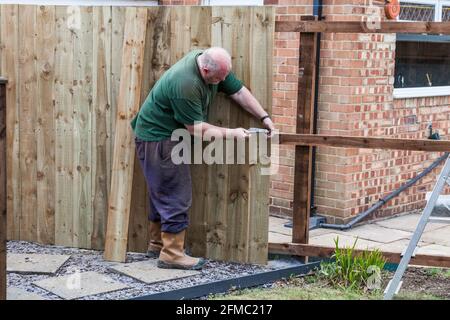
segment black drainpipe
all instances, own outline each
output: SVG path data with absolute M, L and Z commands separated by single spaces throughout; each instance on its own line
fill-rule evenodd
M 333 224 L 320 223 L 319 227 L 326 228 L 342 230 L 346 230 L 351 228 L 357 223 L 376 211 L 382 206 L 390 200 L 400 194 L 400 193 L 413 185 L 422 178 L 431 172 L 435 168 L 445 160 L 447 159 L 450 153 L 447 152 L 442 156 L 433 162 L 431 165 L 418 175 L 411 179 L 400 187 L 385 197 L 380 199 L 371 207 L 367 210 L 357 216 L 352 220 L 348 223 L 343 225 Z
M 316 55 L 315 83 L 314 105 L 313 128 L 313 133 L 315 134 L 317 133 L 318 111 L 318 96 L 320 68 L 320 47 L 321 33 L 318 33 L 318 49 Z M 312 217 L 315 213 L 315 209 L 314 194 L 315 184 L 316 152 L 316 148 L 314 145 L 312 148 L 312 173 L 310 189 L 311 190 L 310 197 L 310 213 Z M 318 20 L 322 20 L 322 8 L 323 0 L 314 0 L 313 13 L 314 16 L 317 16 Z

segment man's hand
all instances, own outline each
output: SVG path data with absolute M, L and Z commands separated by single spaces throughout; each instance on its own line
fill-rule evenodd
M 271 119 L 269 118 L 265 118 L 263 122 L 264 127 L 269 130 L 268 137 L 272 137 L 273 134 L 275 129 L 274 125 Z
M 243 128 L 238 128 L 234 129 L 230 129 L 228 133 L 229 133 L 230 137 L 236 138 L 239 139 L 243 139 L 248 138 L 250 134 L 249 131 Z

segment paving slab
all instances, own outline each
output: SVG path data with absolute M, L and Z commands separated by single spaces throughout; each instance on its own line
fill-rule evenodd
M 49 278 L 33 282 L 34 285 L 53 293 L 64 299 L 75 299 L 87 296 L 110 292 L 128 288 L 128 286 L 122 283 L 118 282 L 103 274 L 92 272 L 85 272 L 83 273 L 78 273 L 62 276 Z
M 339 240 L 339 247 L 352 247 L 356 240 L 356 236 L 337 233 L 329 233 L 314 237 L 311 237 L 309 241 L 310 244 L 319 245 L 329 247 L 335 247 L 335 243 L 334 241 L 338 236 Z M 379 242 L 365 240 L 358 237 L 355 248 L 359 249 L 363 249 L 372 248 L 380 244 Z
M 410 232 L 394 229 L 385 228 L 381 226 L 374 224 L 368 224 L 370 225 L 365 225 L 353 228 L 349 230 L 343 231 L 342 230 L 343 234 L 348 235 L 357 236 L 362 239 L 384 243 L 388 243 L 402 239 L 407 239 L 411 236 Z
M 292 235 L 292 228 L 287 227 L 283 226 L 290 221 L 288 219 L 284 219 L 276 217 L 269 217 L 269 230 L 270 232 L 274 232 L 286 235 Z
M 382 251 L 391 252 L 395 252 L 402 253 L 407 247 L 409 243 L 409 239 L 403 239 L 389 243 L 383 243 L 373 248 L 377 248 Z M 420 241 L 418 246 L 420 247 L 418 248 L 425 246 L 430 245 L 430 243 L 425 243 L 427 242 Z
M 419 254 L 435 255 L 440 256 L 445 256 L 449 257 L 450 255 L 450 246 L 446 246 L 435 244 L 425 246 L 421 247 L 417 250 L 418 255 Z
M 117 264 L 116 266 L 110 267 L 110 269 L 117 272 L 148 284 L 177 279 L 184 278 L 201 274 L 201 271 L 188 270 L 170 269 L 166 269 L 158 268 L 156 259 L 149 260 L 131 263 L 127 263 Z
M 338 234 L 343 234 L 343 233 L 337 230 L 324 228 L 317 228 L 309 231 L 309 236 L 312 237 L 319 236 L 325 234 L 333 233 Z
M 382 226 L 386 228 L 401 230 L 410 232 L 414 232 L 416 228 L 420 218 L 421 214 L 410 214 L 408 215 L 400 216 L 377 222 L 374 224 Z M 428 222 L 424 232 L 431 231 L 439 229 L 444 227 L 448 224 L 440 223 Z
M 8 287 L 7 290 L 7 300 L 46 300 L 46 299 L 39 295 L 35 293 L 29 292 L 20 288 L 14 287 Z
M 70 257 L 70 255 L 60 255 L 38 254 L 13 254 L 7 253 L 7 272 L 32 274 L 55 274 L 58 270 Z
M 287 235 L 274 232 L 269 232 L 269 234 L 268 239 L 269 243 L 287 243 L 292 242 L 292 236 L 289 236 Z
M 447 246 L 450 246 L 450 227 L 448 224 L 443 228 L 441 228 L 437 230 L 432 231 L 424 232 L 421 238 L 423 241 L 435 244 Z

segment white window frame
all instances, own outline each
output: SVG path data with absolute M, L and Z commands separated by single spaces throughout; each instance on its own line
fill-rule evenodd
M 416 98 L 425 97 L 450 96 L 450 86 L 439 86 L 435 87 L 423 87 L 401 88 L 394 88 L 393 93 L 394 99 Z M 421 4 L 435 5 L 435 22 L 442 22 L 442 6 L 450 6 L 450 0 L 444 0 L 446 1 L 438 0 L 405 0 L 400 2 L 400 6 L 404 2 L 410 3 Z M 397 18 L 398 21 L 404 21 L 406 20 L 401 20 Z
M 263 6 L 264 4 L 264 0 L 202 0 L 200 5 L 209 6 Z
M 434 5 L 435 7 L 435 16 L 433 21 L 440 22 L 441 22 L 442 18 L 442 2 L 444 1 L 436 0 L 400 0 L 400 7 L 404 2 L 409 3 L 419 4 L 430 5 Z M 400 20 L 398 17 L 397 20 L 402 21 L 412 21 L 410 20 Z
M 446 1 L 448 0 L 444 1 L 441 1 L 440 12 L 440 18 L 442 21 L 442 8 L 443 6 L 447 6 L 450 7 L 450 1 Z
M 143 6 L 141 7 L 150 6 L 158 6 L 158 0 L 148 1 L 119 0 L 19 0 L 13 1 L 9 0 L 0 0 L 0 4 L 8 4 L 31 5 L 48 5 L 71 6 L 124 6 Z

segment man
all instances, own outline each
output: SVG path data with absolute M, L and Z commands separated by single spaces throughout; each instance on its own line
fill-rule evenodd
M 271 132 L 274 126 L 269 116 L 250 92 L 235 76 L 231 71 L 231 58 L 227 51 L 221 48 L 215 47 L 204 50 L 195 50 L 189 53 L 164 73 L 151 90 L 140 111 L 131 123 L 134 132 L 137 152 L 148 186 L 151 211 L 149 216 L 150 224 L 150 241 L 147 255 L 151 257 L 159 256 L 158 267 L 163 268 L 191 269 L 196 270 L 201 269 L 206 260 L 188 256 L 184 251 L 185 231 L 188 226 L 188 211 L 191 205 L 192 190 L 189 164 L 174 165 L 171 158 L 171 150 L 179 141 L 171 141 L 172 131 L 184 127 L 192 134 L 198 132 L 203 133 L 208 130 L 215 130 L 215 137 L 244 138 L 249 137 L 249 132 L 242 128 L 229 129 L 212 125 L 206 122 L 208 109 L 217 92 L 223 92 L 243 108 L 262 121 L 263 125 Z

